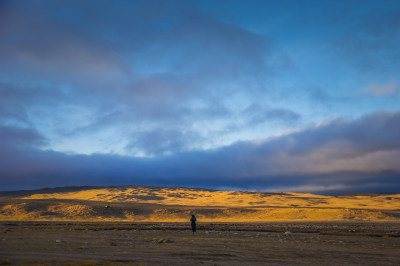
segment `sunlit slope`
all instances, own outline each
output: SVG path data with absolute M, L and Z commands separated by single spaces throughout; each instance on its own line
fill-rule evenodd
M 400 221 L 400 194 L 382 195 L 377 194 L 361 195 L 324 196 L 320 195 L 295 193 L 269 193 L 238 191 L 221 191 L 201 189 L 149 187 L 135 186 L 123 186 L 119 187 L 99 188 L 86 187 L 82 188 L 62 188 L 41 190 L 40 193 L 33 191 L 17 192 L 0 196 L 0 220 L 75 221 L 127 221 L 150 222 L 186 222 L 193 212 L 200 222 L 264 222 L 287 221 L 372 221 L 377 222 Z
M 34 194 L 23 199 L 66 199 L 96 201 L 113 202 L 148 203 L 166 205 L 197 206 L 232 207 L 270 207 L 313 208 L 340 208 L 388 210 L 400 210 L 400 194 L 393 195 L 333 196 L 326 196 L 310 194 L 296 193 L 268 193 L 236 191 L 219 191 L 198 189 L 180 188 L 137 187 L 118 187 L 116 188 L 110 188 L 92 189 L 73 192 L 56 193 L 48 194 Z

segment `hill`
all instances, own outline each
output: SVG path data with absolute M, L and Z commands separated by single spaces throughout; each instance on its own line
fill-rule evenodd
M 283 221 L 400 221 L 400 194 L 339 195 L 335 196 L 329 196 L 301 193 L 268 193 L 248 191 L 223 191 L 204 189 L 168 187 L 121 186 L 117 187 L 71 187 L 26 191 L 6 192 L 0 193 L 0 220 L 71 221 L 114 221 L 175 222 L 187 221 L 189 216 L 193 213 L 197 216 L 199 221 L 210 222 L 260 222 Z

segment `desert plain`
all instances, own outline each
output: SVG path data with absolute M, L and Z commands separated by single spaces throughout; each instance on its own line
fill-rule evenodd
M 122 187 L 74 187 L 11 192 L 1 192 L 0 197 L 0 265 L 400 265 L 400 194 L 352 194 L 331 196 L 296 193 L 270 193 L 239 191 L 222 191 L 202 189 L 126 186 Z M 189 219 L 191 214 L 196 214 L 198 229 L 196 233 L 191 233 Z

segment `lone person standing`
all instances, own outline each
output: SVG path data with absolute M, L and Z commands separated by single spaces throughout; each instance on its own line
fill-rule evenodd
M 196 231 L 196 223 L 197 219 L 196 219 L 195 215 L 192 214 L 192 217 L 190 218 L 191 224 L 191 228 L 193 233 L 197 232 Z

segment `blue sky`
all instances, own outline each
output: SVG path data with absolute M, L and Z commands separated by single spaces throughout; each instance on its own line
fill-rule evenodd
M 288 191 L 322 193 L 367 192 L 400 192 L 400 184 L 400 5 L 400 1 L 296 1 L 292 0 L 276 1 L 152 1 L 13 1 L 1 0 L 0 8 L 0 189 L 4 190 L 76 185 L 117 185 L 126 184 L 199 187 L 269 191 Z

